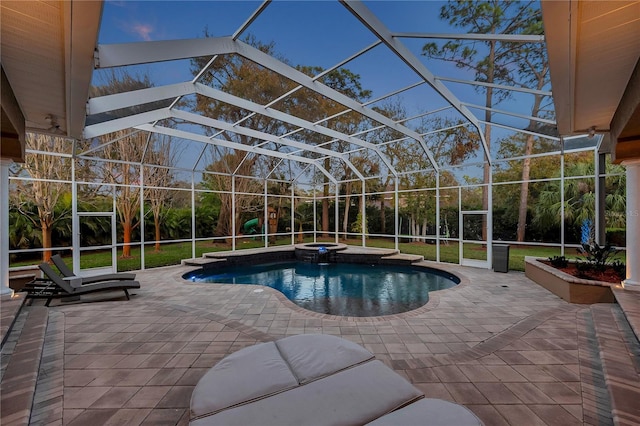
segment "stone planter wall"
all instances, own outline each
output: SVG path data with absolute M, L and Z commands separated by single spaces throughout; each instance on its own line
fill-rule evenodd
M 571 303 L 583 304 L 604 303 L 613 303 L 615 300 L 611 288 L 612 283 L 577 278 L 561 271 L 551 266 L 541 262 L 542 259 L 533 257 L 525 257 L 525 275 L 530 279 L 565 300 Z

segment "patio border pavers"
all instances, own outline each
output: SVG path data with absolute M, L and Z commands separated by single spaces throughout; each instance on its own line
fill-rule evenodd
M 47 308 L 39 306 L 34 306 L 24 313 L 26 317 L 11 357 L 8 362 L 2 378 L 2 391 L 0 395 L 1 419 L 3 425 L 26 425 L 29 421 L 37 382 L 39 378 L 39 368 L 42 355 L 49 312 Z

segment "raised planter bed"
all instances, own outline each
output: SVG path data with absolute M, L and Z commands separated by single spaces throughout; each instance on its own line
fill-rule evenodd
M 565 300 L 571 303 L 582 304 L 607 303 L 613 303 L 615 299 L 611 289 L 612 283 L 578 278 L 557 269 L 542 262 L 540 258 L 526 256 L 525 259 L 525 275 L 530 279 Z

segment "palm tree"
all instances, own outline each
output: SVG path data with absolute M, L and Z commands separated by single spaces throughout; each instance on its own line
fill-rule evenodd
M 596 195 L 595 190 L 595 179 L 567 178 L 564 185 L 564 222 L 570 226 L 580 226 L 587 220 L 593 220 L 595 216 Z M 543 230 L 560 226 L 563 203 L 560 196 L 560 180 L 547 183 L 541 192 L 533 210 L 533 216 L 532 225 L 538 229 Z M 606 178 L 606 187 L 612 190 L 606 195 L 605 202 L 607 213 L 607 227 L 625 227 L 625 220 L 626 198 L 625 192 L 626 188 L 624 169 L 620 166 L 612 166 L 608 168 L 608 174 L 614 174 Z M 567 166 L 567 176 L 594 176 L 593 163 L 582 162 L 577 162 Z

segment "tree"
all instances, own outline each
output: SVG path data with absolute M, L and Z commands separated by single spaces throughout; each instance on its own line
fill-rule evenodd
M 559 227 L 562 219 L 569 227 L 574 226 L 577 231 L 585 220 L 592 220 L 595 216 L 595 179 L 585 180 L 584 179 L 565 179 L 564 188 L 564 204 L 561 199 L 560 180 L 545 183 L 544 188 L 540 193 L 538 200 L 535 204 L 532 225 L 541 229 L 547 229 Z M 567 165 L 567 176 L 594 176 L 593 162 L 584 161 L 579 161 Z M 585 156 L 592 157 L 592 152 L 586 152 Z
M 116 195 L 116 207 L 118 218 L 122 227 L 123 237 L 123 244 L 122 257 L 127 258 L 131 256 L 131 243 L 133 230 L 139 226 L 141 218 L 139 217 L 140 203 L 140 170 L 144 149 L 154 136 L 143 132 L 128 129 L 110 133 L 100 138 L 103 147 L 101 153 L 104 161 L 100 162 L 100 169 L 104 182 L 112 185 Z M 151 87 L 152 85 L 147 75 L 137 76 L 124 71 L 112 71 L 106 74 L 102 85 L 92 87 L 90 91 L 91 96 L 99 96 Z
M 626 172 L 624 166 L 613 164 L 607 164 L 606 168 L 607 176 L 605 179 L 606 194 L 605 198 L 606 216 L 606 222 L 608 227 L 613 228 L 626 228 Z
M 314 226 L 314 215 L 313 206 L 305 202 L 301 202 L 299 198 L 295 198 L 300 201 L 296 201 L 295 215 L 297 219 L 298 229 L 297 243 L 304 243 L 304 227 L 309 225 Z
M 214 232 L 214 236 L 231 236 L 239 233 L 241 213 L 256 205 L 259 201 L 260 186 L 258 180 L 245 178 L 236 176 L 250 176 L 257 160 L 257 156 L 252 155 L 245 158 L 245 153 L 230 150 L 208 166 L 206 170 L 216 172 L 203 174 L 203 186 L 208 189 L 216 191 L 215 196 L 219 201 L 220 211 Z M 233 206 L 234 200 L 231 191 L 232 187 L 235 188 L 236 195 L 235 202 L 235 217 L 236 229 L 233 228 Z M 230 175 L 235 171 L 235 176 Z
M 220 55 L 214 61 L 201 76 L 201 83 L 265 106 L 294 87 L 291 81 L 281 78 L 275 73 L 251 61 L 237 55 Z M 217 156 L 207 168 L 212 173 L 205 176 L 205 187 L 220 191 L 217 195 L 220 199 L 220 212 L 214 234 L 218 236 L 237 235 L 238 229 L 233 229 L 232 225 L 233 221 L 232 208 L 234 202 L 231 187 L 232 177 L 224 174 L 249 177 L 254 175 L 260 159 L 257 155 L 235 150 L 216 147 Z M 268 117 L 258 114 L 248 114 L 244 109 L 203 96 L 199 95 L 191 108 L 208 117 L 212 117 L 230 123 L 238 123 L 245 127 L 271 134 L 280 134 L 283 124 Z M 236 179 L 235 186 L 236 224 L 243 209 L 255 204 L 255 196 L 243 195 L 247 193 L 261 193 L 253 187 L 259 183 L 251 179 L 242 178 Z M 209 135 L 216 134 L 218 138 L 240 143 L 249 147 L 265 142 L 245 135 L 226 131 L 222 132 L 207 127 L 203 130 Z M 191 60 L 192 73 L 196 75 L 211 61 L 212 57 L 199 57 Z M 247 42 L 263 52 L 275 56 L 274 44 L 263 44 L 250 37 Z M 270 142 L 267 147 L 274 150 L 280 149 Z M 208 29 L 204 29 L 204 36 L 209 37 Z
M 513 240 L 518 239 L 518 230 L 526 230 L 522 240 L 534 238 L 535 231 L 527 226 L 518 225 L 523 221 L 530 222 L 534 204 L 538 198 L 540 185 L 531 185 L 532 180 L 560 177 L 560 156 L 556 153 L 537 157 L 533 159 L 529 157 L 521 159 L 524 152 L 531 154 L 555 152 L 559 150 L 558 142 L 540 137 L 535 137 L 522 133 L 515 133 L 500 140 L 498 156 L 505 159 L 516 158 L 511 160 L 495 163 L 493 179 L 494 185 L 493 193 L 494 219 L 494 238 Z M 519 181 L 525 179 L 522 184 L 499 184 L 502 183 Z M 524 220 L 522 216 L 522 207 L 524 203 Z M 520 199 L 519 204 L 513 201 Z
M 417 128 L 418 133 L 429 133 L 425 138 L 425 144 L 431 152 L 437 165 L 459 165 L 471 158 L 480 146 L 480 139 L 478 134 L 467 127 L 461 120 L 443 117 L 423 117 Z M 402 176 L 401 183 L 402 188 L 434 188 L 436 184 L 436 174 L 432 171 L 432 167 L 421 145 L 414 143 L 405 143 L 401 149 L 394 150 L 392 154 L 400 169 L 406 169 L 410 167 L 424 171 L 406 174 Z M 433 192 L 416 191 L 408 193 L 405 197 L 406 209 L 412 223 L 413 235 L 426 235 L 429 218 L 435 218 L 436 205 L 432 196 Z M 457 184 L 456 178 L 451 172 L 441 171 L 439 177 L 441 182 L 450 185 Z M 434 129 L 448 129 L 439 132 L 431 133 L 427 130 Z M 434 227 L 438 228 L 437 224 L 433 223 Z
M 44 154 L 44 152 L 57 153 L 64 153 L 70 142 L 61 138 L 48 136 L 40 134 L 27 133 L 26 142 L 27 149 L 42 153 L 28 153 L 25 157 L 25 163 L 21 165 L 21 169 L 29 173 L 33 180 L 18 182 L 16 190 L 11 192 L 13 196 L 12 202 L 17 208 L 23 217 L 32 222 L 35 227 L 42 231 L 43 261 L 49 261 L 51 256 L 52 238 L 52 232 L 57 223 L 69 217 L 71 212 L 71 200 L 69 187 L 71 166 L 71 158 Z M 30 207 L 35 207 L 36 215 Z
M 342 227 L 342 232 L 346 234 L 349 230 L 349 213 L 352 193 L 361 193 L 363 182 L 354 180 L 352 169 L 345 167 L 344 185 L 345 201 L 345 206 Z M 350 159 L 355 168 L 359 170 L 365 176 L 371 176 L 376 175 L 379 171 L 379 167 L 376 161 L 369 158 L 363 153 L 362 155 L 350 156 Z M 358 196 L 358 213 L 360 222 L 362 222 L 361 214 L 364 200 L 362 196 Z M 358 229 L 362 232 L 362 226 Z
M 154 249 L 156 252 L 160 251 L 161 229 L 161 215 L 166 206 L 167 202 L 171 201 L 170 193 L 165 189 L 173 182 L 173 172 L 171 168 L 175 163 L 170 137 L 161 137 L 154 147 L 150 146 L 145 158 L 145 162 L 155 165 L 160 167 L 151 167 L 147 168 L 148 172 L 144 175 L 145 181 L 145 199 L 149 202 L 154 219 L 155 242 Z
M 498 0 L 490 0 L 479 2 L 471 0 L 451 1 L 441 7 L 440 18 L 448 21 L 450 25 L 461 28 L 468 33 L 491 34 L 516 34 L 531 30 L 535 23 L 541 20 L 539 11 L 533 8 L 534 1 L 521 2 Z M 440 46 L 434 42 L 423 45 L 423 55 L 451 62 L 457 67 L 475 72 L 477 81 L 490 83 L 511 82 L 511 70 L 517 63 L 520 46 L 514 43 L 502 43 L 494 39 L 482 42 L 475 40 L 471 42 L 460 40 L 449 41 Z M 492 120 L 492 113 L 490 109 L 497 103 L 509 97 L 508 91 L 486 87 L 477 86 L 477 90 L 485 90 L 485 121 L 489 124 Z M 487 149 L 490 149 L 491 135 L 491 125 L 485 125 L 484 132 Z M 483 189 L 483 211 L 488 209 L 488 193 L 486 185 Z M 488 183 L 491 171 L 488 163 L 484 165 L 484 183 Z M 483 226 L 483 238 L 486 237 L 486 227 Z
M 549 65 L 545 45 L 541 43 L 532 43 L 514 47 L 511 52 L 512 60 L 517 66 L 517 78 L 512 79 L 511 84 L 522 87 L 533 88 L 541 91 L 550 84 Z M 526 134 L 526 138 L 521 179 L 522 181 L 518 209 L 517 242 L 525 241 L 529 187 L 529 180 L 531 169 L 531 156 L 533 149 L 535 136 L 531 134 Z M 539 117 L 543 116 L 550 118 L 553 114 L 542 103 L 550 97 L 536 92 L 531 110 L 531 117 Z M 531 20 L 523 30 L 523 34 L 543 35 L 543 25 L 539 10 L 531 13 Z M 532 118 L 529 122 L 528 130 L 533 131 L 541 130 L 540 123 Z
M 344 106 L 308 89 L 303 88 L 290 93 L 297 85 L 293 82 L 255 63 L 237 55 L 219 55 L 200 77 L 200 82 L 223 91 L 304 119 L 311 122 L 317 122 L 344 110 Z M 297 129 L 295 127 L 259 114 L 247 114 L 246 110 L 202 96 L 198 95 L 192 108 L 204 115 L 270 134 L 283 134 Z M 254 176 L 259 164 L 268 160 L 261 160 L 258 156 L 227 150 L 208 169 L 212 171 L 235 173 L 244 176 Z M 345 69 L 338 69 L 330 72 L 323 76 L 321 82 L 349 96 L 357 96 L 361 99 L 368 97 L 369 93 L 360 87 L 359 76 Z M 277 144 L 230 132 L 218 132 L 214 129 L 205 128 L 205 133 L 249 146 L 260 144 L 264 147 L 276 151 L 283 148 Z M 221 210 L 215 234 L 220 235 L 223 231 L 235 233 L 231 228 L 231 193 L 220 193 L 221 203 Z M 332 128 L 339 131 L 347 132 L 351 129 L 357 129 L 358 121 L 354 121 L 352 116 L 345 114 L 332 120 Z M 312 144 L 319 144 L 329 141 L 317 132 L 295 132 L 288 137 Z M 244 41 L 270 56 L 276 56 L 274 43 L 266 44 L 256 41 L 252 36 Z M 195 76 L 211 61 L 211 57 L 192 58 L 192 71 Z M 323 71 L 321 67 L 297 66 L 298 70 L 309 75 L 316 75 Z M 323 198 L 323 230 L 328 231 L 328 198 Z M 236 199 L 236 206 L 251 204 L 251 200 L 241 202 L 239 195 Z M 219 184 L 229 184 L 222 175 L 211 178 L 220 180 Z M 274 102 L 285 93 L 289 95 Z M 241 188 L 236 186 L 236 192 L 243 192 Z M 204 36 L 209 37 L 208 32 L 205 28 Z M 329 183 L 325 181 L 325 192 Z M 328 157 L 325 163 L 331 164 Z M 345 142 L 333 142 L 338 145 Z M 286 63 L 286 59 L 278 58 Z M 332 149 L 329 145 L 324 148 Z M 219 187 L 225 185 L 213 185 Z
M 334 117 L 331 121 L 331 128 L 348 135 L 356 133 L 366 121 L 360 114 L 350 113 L 337 115 L 345 110 L 344 106 L 330 99 L 307 90 L 298 90 L 289 101 L 292 106 L 289 112 L 310 122 L 318 122 L 328 117 Z M 343 67 L 325 74 L 320 81 L 327 86 L 356 100 L 363 102 L 371 97 L 371 91 L 362 88 L 360 76 Z M 317 133 L 313 132 L 304 134 L 306 142 L 317 144 L 323 143 L 323 147 L 338 152 L 348 151 L 350 143 L 340 140 L 327 144 L 325 138 Z M 329 226 L 329 180 L 328 176 L 323 176 L 323 190 L 321 224 L 324 237 L 328 236 Z M 324 70 L 320 67 L 310 66 L 297 66 L 298 70 L 310 76 L 320 75 Z M 341 169 L 339 173 L 346 178 L 351 177 L 352 171 L 345 162 L 340 162 Z M 331 171 L 332 167 L 331 157 L 327 157 L 324 161 L 324 169 Z M 351 182 L 344 182 L 343 191 L 350 196 Z M 348 211 L 347 209 L 343 222 L 343 232 L 347 232 Z

